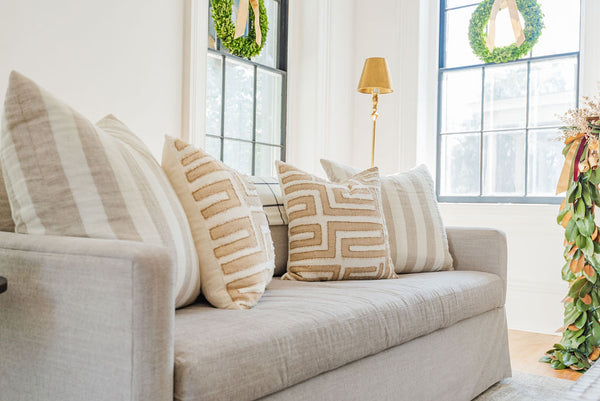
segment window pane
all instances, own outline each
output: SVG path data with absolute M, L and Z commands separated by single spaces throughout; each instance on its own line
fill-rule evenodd
M 476 7 L 473 6 L 449 11 L 446 12 L 445 49 L 445 67 L 452 67 L 477 64 L 484 63 L 475 56 L 470 46 L 468 35 L 468 29 L 471 16 Z
M 256 150 L 255 161 L 256 159 L 255 175 L 260 176 L 267 177 L 271 177 L 276 176 L 275 165 L 275 160 L 280 160 L 281 148 L 277 147 L 256 144 Z
M 278 36 L 279 25 L 278 21 L 279 15 L 279 2 L 274 0 L 265 0 L 264 3 L 267 10 L 268 21 L 269 23 L 269 28 L 267 36 L 267 40 L 260 54 L 253 59 L 255 62 L 275 68 L 277 67 Z
M 472 0 L 446 0 L 446 8 L 450 8 L 457 7 L 479 3 L 478 1 Z
M 280 74 L 276 74 L 259 68 L 257 74 L 257 94 L 256 117 L 256 141 L 274 144 L 280 144 L 281 140 L 282 77 Z
M 530 108 L 529 125 L 533 127 L 548 126 L 556 126 L 561 124 L 557 117 L 576 105 L 577 62 L 577 58 L 573 57 L 555 60 L 545 60 L 531 63 L 530 82 Z
M 560 132 L 556 129 L 545 129 L 541 130 L 530 130 L 528 134 L 528 196 L 555 196 L 555 191 L 557 183 L 564 161 L 562 153 L 563 143 L 559 140 Z
M 510 131 L 512 132 L 490 133 L 484 133 L 483 140 L 484 140 L 483 147 L 484 154 L 483 165 L 483 195 L 494 196 L 523 196 L 525 188 L 525 135 L 524 131 Z
M 505 65 L 485 68 L 485 77 L 484 124 L 485 129 L 496 129 L 526 127 L 527 93 L 527 67 L 524 63 L 514 65 Z
M 441 195 L 479 195 L 479 168 L 480 134 L 455 134 L 442 136 L 441 145 L 441 163 L 440 170 L 441 184 L 440 191 Z
M 254 68 L 244 63 L 229 58 L 226 60 L 225 83 L 225 112 L 224 135 L 228 137 L 252 140 L 253 134 Z
M 220 160 L 221 148 L 221 140 L 222 139 L 209 136 L 205 136 L 205 146 L 204 148 L 206 152 L 214 157 L 219 160 Z
M 217 49 L 217 38 L 215 29 L 214 24 L 214 20 L 212 19 L 211 6 L 209 1 L 208 32 L 208 48 L 211 49 Z
M 545 27 L 542 31 L 537 44 L 533 48 L 532 55 L 536 57 L 545 55 L 556 54 L 579 51 L 580 19 L 580 0 L 537 0 L 544 15 L 543 19 Z
M 208 134 L 220 136 L 221 134 L 221 126 L 222 76 L 221 67 L 222 61 L 221 57 L 208 54 L 207 61 L 206 106 L 206 131 Z
M 481 79 L 482 72 L 481 68 L 476 68 L 465 70 L 444 72 L 442 79 L 442 132 L 455 132 L 480 130 L 481 126 Z
M 233 140 L 229 140 L 225 139 L 224 146 L 223 162 L 232 168 L 243 174 L 252 174 L 252 144 L 250 143 Z

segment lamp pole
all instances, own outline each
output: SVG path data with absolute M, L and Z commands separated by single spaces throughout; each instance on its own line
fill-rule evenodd
M 371 163 L 371 167 L 375 166 L 374 165 L 375 146 L 376 132 L 376 123 L 378 116 L 378 109 L 377 111 L 378 103 L 378 94 L 379 90 L 375 89 L 372 96 L 372 102 L 373 106 L 371 116 L 373 121 L 372 138 L 372 148 Z

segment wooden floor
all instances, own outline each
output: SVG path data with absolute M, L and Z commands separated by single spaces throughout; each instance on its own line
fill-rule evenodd
M 539 361 L 546 351 L 552 348 L 552 345 L 560 341 L 561 336 L 556 336 L 515 330 L 509 330 L 509 344 L 512 366 L 513 370 L 546 376 L 572 380 L 576 380 L 582 375 L 569 369 L 559 370 L 552 369 L 549 364 L 540 362 Z

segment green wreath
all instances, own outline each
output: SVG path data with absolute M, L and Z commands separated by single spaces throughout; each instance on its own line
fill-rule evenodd
M 536 44 L 544 26 L 543 21 L 543 14 L 536 0 L 516 0 L 517 7 L 525 22 L 525 26 L 523 30 L 525 41 L 518 47 L 515 42 L 508 46 L 502 47 L 495 47 L 491 53 L 486 45 L 487 34 L 485 32 L 490 16 L 492 7 L 495 0 L 483 0 L 472 14 L 469 27 L 469 41 L 474 54 L 486 63 L 501 63 L 516 60 L 529 53 L 532 48 Z
M 233 0 L 211 0 L 211 15 L 214 21 L 216 34 L 221 41 L 222 45 L 226 48 L 233 54 L 241 57 L 250 58 L 259 54 L 266 43 L 268 28 L 267 12 L 264 4 L 264 0 L 259 0 L 259 18 L 262 37 L 261 44 L 257 45 L 254 24 L 250 23 L 250 30 L 247 36 L 244 36 L 234 39 L 235 29 L 235 25 L 232 20 L 232 14 Z M 249 21 L 254 21 L 254 15 L 252 7 L 249 7 L 250 14 Z

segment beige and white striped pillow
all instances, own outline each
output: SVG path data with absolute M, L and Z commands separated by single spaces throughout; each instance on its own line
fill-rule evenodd
M 310 281 L 374 279 L 397 278 L 394 272 L 394 267 L 390 257 L 388 235 L 382 211 L 378 168 L 372 168 L 353 176 L 341 183 L 331 183 L 311 175 L 288 164 L 277 161 L 276 165 L 289 221 L 288 231 L 289 243 L 288 272 L 282 278 L 287 279 Z
M 5 102 L 4 122 L 1 135 L 0 158 L 17 233 L 71 236 L 140 241 L 167 247 L 173 252 L 176 272 L 175 305 L 179 307 L 192 303 L 199 294 L 200 283 L 197 257 L 188 223 L 181 205 L 161 168 L 143 143 L 116 118 L 109 116 L 95 125 L 24 76 L 12 72 Z
M 383 208 L 390 238 L 390 245 L 396 273 L 405 273 L 452 270 L 453 262 L 449 251 L 447 238 L 436 198 L 433 179 L 425 165 L 421 165 L 407 172 L 381 177 Z M 356 169 L 331 161 L 322 159 L 321 163 L 329 179 L 335 182 L 341 182 L 356 173 Z
M 273 276 L 274 266 L 274 254 L 272 240 L 267 219 L 254 185 L 248 182 L 238 173 L 206 153 L 178 139 L 166 137 L 163 153 L 162 166 L 181 201 L 190 223 L 199 259 L 203 294 L 211 304 L 219 308 L 236 309 L 247 309 L 256 305 Z

